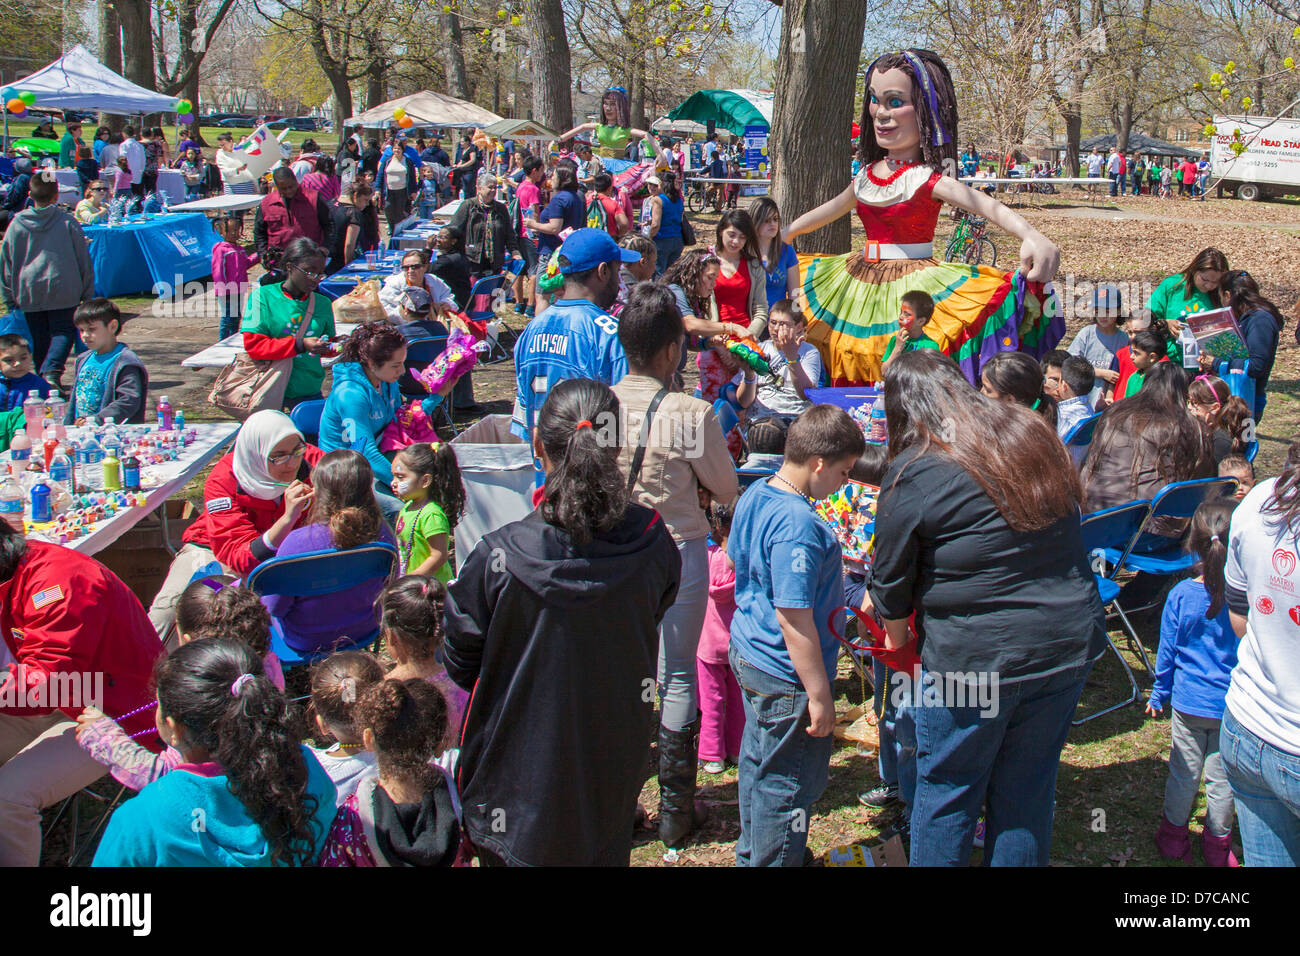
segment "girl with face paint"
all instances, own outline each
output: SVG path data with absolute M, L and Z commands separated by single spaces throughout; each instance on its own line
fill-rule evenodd
M 880 379 L 883 354 L 896 325 L 902 294 L 913 290 L 932 294 L 937 306 L 923 333 L 958 362 L 969 382 L 978 382 L 981 364 L 1000 351 L 1025 350 L 1037 359 L 1054 347 L 1064 333 L 1064 319 L 1044 284 L 1052 279 L 1059 265 L 1059 250 L 1018 214 L 958 181 L 956 96 L 948 69 L 935 53 L 915 49 L 884 54 L 869 67 L 859 143 L 860 172 L 839 196 L 794 220 L 781 233 L 785 242 L 829 224 L 857 209 L 869 241 L 864 251 L 813 259 L 804 269 L 803 289 L 809 318 L 807 340 L 819 347 L 836 386 L 862 384 Z M 997 268 L 936 261 L 932 247 L 939 211 L 945 202 L 984 218 L 1022 240 L 1019 268 L 1011 277 Z
M 448 444 L 417 443 L 399 451 L 392 463 L 392 492 L 405 503 L 396 520 L 402 573 L 435 577 L 445 584 L 452 579 L 452 568 L 448 561 L 450 535 L 464 508 L 464 490 L 455 454 Z

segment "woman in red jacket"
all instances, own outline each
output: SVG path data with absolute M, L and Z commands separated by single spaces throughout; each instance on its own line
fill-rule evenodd
M 117 719 L 142 744 L 158 751 L 162 747 L 153 728 L 155 706 L 151 685 L 154 664 L 164 650 L 139 601 L 119 578 L 94 559 L 61 546 L 27 540 L 0 521 L 0 657 L 5 667 L 0 673 L 0 866 L 37 866 L 41 848 L 40 812 L 103 776 L 105 770 L 75 743 L 75 716 L 90 705 Z
M 299 524 L 310 503 L 312 494 L 310 471 L 324 454 L 320 449 L 308 444 L 286 414 L 266 409 L 249 417 L 236 436 L 234 450 L 218 461 L 204 485 L 204 514 L 185 532 L 182 547 L 148 613 L 159 636 L 171 646 L 176 601 L 199 569 L 215 560 L 231 573 L 244 577 L 261 562 L 274 556 L 282 540 Z

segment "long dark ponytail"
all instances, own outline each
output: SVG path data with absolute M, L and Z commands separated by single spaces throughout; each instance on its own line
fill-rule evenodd
M 430 443 L 415 443 L 398 453 L 411 472 L 417 476 L 429 475 L 431 479 L 429 490 L 430 497 L 443 511 L 449 524 L 454 527 L 464 511 L 465 493 L 462 478 L 455 453 L 449 443 L 442 443 L 435 449 Z
M 159 711 L 183 725 L 190 742 L 204 749 L 226 772 L 230 792 L 241 802 L 268 842 L 274 865 L 309 865 L 315 858 L 316 835 L 313 818 L 318 808 L 317 799 L 307 791 L 307 764 L 296 736 L 292 731 L 287 699 L 264 674 L 261 658 L 245 644 L 210 637 L 185 644 L 160 661 L 156 671 Z
M 1207 592 L 1210 597 L 1210 606 L 1206 614 L 1207 620 L 1216 617 L 1222 610 L 1225 600 L 1225 584 L 1224 569 L 1227 558 L 1227 548 L 1231 518 L 1237 503 L 1233 498 L 1204 501 L 1197 509 L 1191 520 L 1187 549 L 1197 556 Z
M 552 388 L 539 414 L 537 433 L 551 464 L 546 480 L 546 496 L 541 505 L 542 515 L 547 522 L 566 531 L 577 546 L 588 544 L 596 534 L 614 528 L 622 518 L 627 506 L 626 478 L 617 463 L 621 446 L 619 400 L 607 386 L 590 379 L 568 379 Z

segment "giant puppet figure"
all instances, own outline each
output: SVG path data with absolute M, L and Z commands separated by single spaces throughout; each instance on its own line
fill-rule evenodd
M 1022 350 L 1038 358 L 1057 345 L 1065 326 L 1051 290 L 1044 288 L 1058 270 L 1060 251 L 1015 211 L 957 181 L 957 105 L 949 70 L 933 51 L 914 49 L 882 55 L 868 67 L 859 142 L 860 172 L 840 195 L 792 221 L 782 236 L 787 241 L 826 225 L 856 210 L 866 231 L 867 248 L 841 256 L 815 258 L 805 264 L 803 288 L 808 316 L 807 340 L 819 348 L 836 386 L 878 381 L 887 340 L 897 332 L 901 295 L 911 290 L 923 290 L 935 300 L 935 311 L 924 332 L 957 362 L 973 384 L 984 362 L 999 351 Z M 993 268 L 935 260 L 932 245 L 939 212 L 944 202 L 985 218 L 1021 240 L 1019 268 L 1012 274 Z

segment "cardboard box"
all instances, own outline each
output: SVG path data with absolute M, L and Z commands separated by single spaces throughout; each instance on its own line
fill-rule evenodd
M 895 834 L 886 841 L 868 846 L 857 844 L 832 848 L 826 853 L 825 864 L 829 867 L 875 867 L 906 868 L 908 864 L 907 855 L 900 836 Z
M 161 521 L 155 516 L 151 515 L 123 535 L 108 548 L 95 555 L 97 559 L 122 579 L 147 609 L 160 589 L 173 561 L 173 554 L 163 546 Z M 173 498 L 165 503 L 168 520 L 168 537 L 173 550 L 179 550 L 183 533 L 197 518 L 201 512 L 191 501 Z

